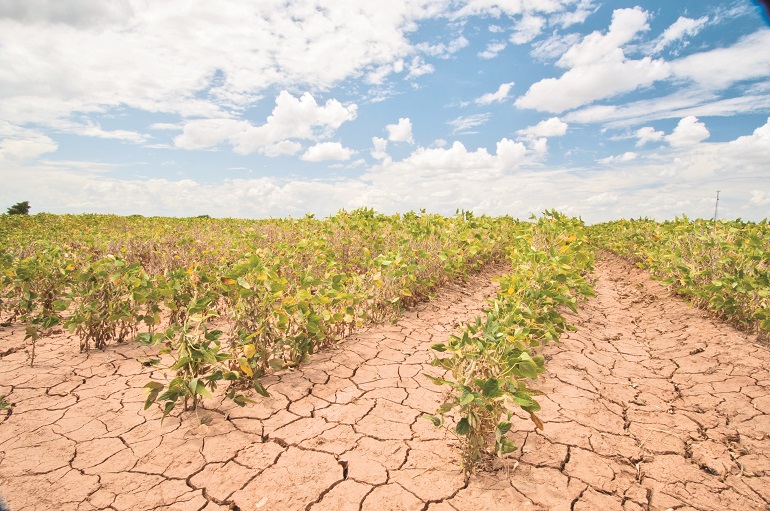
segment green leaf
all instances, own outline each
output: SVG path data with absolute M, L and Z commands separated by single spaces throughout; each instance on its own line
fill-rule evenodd
M 511 440 L 505 437 L 501 437 L 495 444 L 495 451 L 498 456 L 502 456 L 515 451 L 517 447 Z
M 460 406 L 464 406 L 473 402 L 476 396 L 473 392 L 471 392 L 466 388 L 463 392 L 460 398 L 459 402 Z
M 204 382 L 198 380 L 197 384 L 195 388 L 195 393 L 205 398 L 211 398 L 213 397 L 209 390 L 206 388 Z
M 240 395 L 235 395 L 232 399 L 238 406 L 243 407 L 248 403 L 254 404 L 256 401 L 249 399 L 244 396 L 239 394 Z
M 462 435 L 467 435 L 467 434 L 470 430 L 470 426 L 469 422 L 467 418 L 462 418 L 458 423 L 456 426 L 455 430 L 457 434 Z
M 504 393 L 500 389 L 498 380 L 495 378 L 489 378 L 483 383 L 482 390 L 482 396 L 489 398 L 495 398 L 500 396 Z
M 525 392 L 517 391 L 513 395 L 514 402 L 526 411 L 531 413 L 536 412 L 540 410 L 540 406 L 530 395 Z
M 511 429 L 512 425 L 510 422 L 499 422 L 496 428 L 498 432 L 502 435 L 506 434 Z
M 177 402 L 173 401 L 167 401 L 165 405 L 163 411 L 162 419 L 166 419 L 165 418 L 174 408 Z
M 442 422 L 442 418 L 433 415 L 427 414 L 425 414 L 422 416 L 428 419 L 437 427 L 441 426 Z
M 148 382 L 143 388 L 147 392 L 148 396 L 145 402 L 144 409 L 146 410 L 154 403 L 158 396 L 160 392 L 165 386 L 157 382 Z
M 422 376 L 424 376 L 433 382 L 434 384 L 439 385 L 452 385 L 452 382 L 451 382 L 439 377 L 435 377 L 430 375 L 425 374 Z
M 270 395 L 263 385 L 257 380 L 253 380 L 253 386 L 256 392 L 265 397 L 270 397 Z

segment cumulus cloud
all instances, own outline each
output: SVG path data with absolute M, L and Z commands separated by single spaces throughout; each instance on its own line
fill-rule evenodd
M 432 66 L 414 54 L 414 48 L 407 37 L 417 22 L 437 15 L 444 7 L 434 2 L 364 3 L 342 0 L 316 10 L 301 2 L 228 2 L 226 8 L 201 1 L 192 5 L 182 1 L 148 2 L 72 0 L 65 3 L 48 0 L 7 0 L 0 3 L 0 61 L 4 62 L 0 78 L 0 118 L 16 123 L 43 122 L 69 117 L 73 112 L 90 112 L 123 105 L 140 110 L 203 117 L 227 116 L 251 106 L 270 87 L 300 86 L 312 90 L 323 90 L 347 78 L 360 76 L 384 65 L 392 72 L 397 72 L 399 60 L 413 78 L 430 71 Z
M 484 51 L 477 53 L 479 57 L 486 60 L 494 58 L 498 56 L 500 52 L 504 50 L 507 46 L 507 44 L 503 42 L 492 42 L 487 45 Z
M 387 150 L 388 140 L 378 137 L 372 137 L 373 148 L 371 152 L 372 157 L 376 159 L 381 160 L 387 157 Z
M 300 158 L 304 161 L 315 162 L 333 160 L 349 160 L 353 152 L 351 149 L 343 147 L 341 143 L 337 142 L 323 142 L 311 146 Z
M 385 126 L 388 133 L 388 140 L 395 142 L 406 142 L 413 143 L 412 124 L 410 118 L 399 118 L 398 124 L 392 124 Z
M 515 30 L 509 39 L 511 43 L 518 45 L 528 43 L 540 34 L 546 23 L 545 19 L 539 16 L 527 14 L 517 23 L 515 25 Z
M 642 127 L 635 132 L 635 135 L 638 140 L 635 145 L 638 147 L 644 146 L 647 142 L 656 142 L 662 140 L 665 134 L 663 131 L 657 131 L 651 127 Z
M 732 158 L 741 161 L 752 161 L 766 164 L 770 153 L 770 117 L 764 125 L 759 127 L 750 135 L 742 136 L 728 143 L 727 152 Z
M 256 218 L 296 215 L 312 212 L 324 216 L 341 208 L 372 207 L 387 214 L 421 209 L 451 215 L 458 208 L 496 215 L 508 214 L 522 218 L 553 208 L 571 215 L 581 215 L 588 222 L 643 215 L 661 220 L 685 213 L 689 216 L 708 218 L 713 212 L 713 194 L 716 189 L 724 190 L 719 216 L 759 219 L 767 215 L 770 185 L 766 162 L 770 131 L 770 120 L 750 133 L 725 143 L 703 143 L 688 147 L 659 149 L 676 154 L 676 158 L 633 160 L 574 171 L 570 169 L 560 170 L 537 163 L 533 148 L 504 138 L 493 147 L 471 150 L 456 142 L 443 148 L 418 148 L 399 162 L 387 158 L 358 177 L 331 176 L 325 179 L 268 177 L 256 179 L 230 179 L 218 182 L 199 182 L 192 179 L 121 180 L 107 165 L 90 162 L 40 161 L 26 167 L 12 159 L 0 167 L 0 203 L 13 204 L 21 195 L 42 211 L 66 213 L 79 212 L 185 216 L 201 214 Z M 42 181 L 52 186 L 40 187 Z
M 710 133 L 704 123 L 700 122 L 695 116 L 690 116 L 681 119 L 673 131 L 670 135 L 665 136 L 665 140 L 673 147 L 685 147 L 697 144 L 709 137 Z
M 574 45 L 562 55 L 557 64 L 568 69 L 560 78 L 547 78 L 533 84 L 525 94 L 516 100 L 517 107 L 559 113 L 590 103 L 594 101 L 637 89 L 669 76 L 670 72 L 668 63 L 646 57 L 640 60 L 632 60 L 627 58 L 621 46 L 632 40 L 640 31 L 647 30 L 647 13 L 639 8 L 632 9 L 618 9 L 614 11 L 611 25 L 606 34 L 595 32 L 584 37 L 582 41 Z
M 53 152 L 57 150 L 58 146 L 56 142 L 46 135 L 37 131 L 13 125 L 5 121 L 0 121 L 0 161 L 11 160 L 23 160 L 35 158 L 43 154 Z
M 408 65 L 409 73 L 407 74 L 407 78 L 416 78 L 423 75 L 432 73 L 435 71 L 435 67 L 431 64 L 425 62 L 423 58 L 419 56 L 415 56 L 412 60 L 410 64 Z
M 568 124 L 562 121 L 557 117 L 553 117 L 540 122 L 536 125 L 525 128 L 517 131 L 518 135 L 528 138 L 543 137 L 553 137 L 562 136 L 566 134 L 568 128 Z
M 494 102 L 501 102 L 507 98 L 509 93 L 511 89 L 515 82 L 510 82 L 501 84 L 496 92 L 490 93 L 485 94 L 480 97 L 475 99 L 475 103 L 481 105 L 486 105 L 490 104 Z
M 230 143 L 236 153 L 245 154 L 260 152 L 267 155 L 288 154 L 299 151 L 300 147 L 297 143 L 288 141 L 293 138 L 310 140 L 331 136 L 341 124 L 354 119 L 358 113 L 356 104 L 345 106 L 335 99 L 330 99 L 323 105 L 319 105 L 311 94 L 307 93 L 298 98 L 283 90 L 276 98 L 275 107 L 263 125 L 255 126 L 247 121 L 232 119 L 200 119 L 187 122 L 184 126 L 181 134 L 174 138 L 175 146 L 186 149 L 201 149 L 214 147 L 224 142 Z
M 574 11 L 567 11 L 555 14 L 551 20 L 551 23 L 565 28 L 575 24 L 583 23 L 589 15 L 598 10 L 600 4 L 594 2 L 594 0 L 580 0 Z
M 613 12 L 611 23 L 606 35 L 596 31 L 584 37 L 581 42 L 571 47 L 561 58 L 557 64 L 567 69 L 609 60 L 613 62 L 623 58 L 621 47 L 636 37 L 639 32 L 649 30 L 647 22 L 648 16 L 647 12 L 638 7 L 633 8 L 617 9 Z
M 418 179 L 446 179 L 453 178 L 484 179 L 500 175 L 505 172 L 515 170 L 525 159 L 527 152 L 524 144 L 504 138 L 496 143 L 496 154 L 490 154 L 486 148 L 480 148 L 470 152 L 461 142 L 455 141 L 449 148 L 418 148 L 408 157 L 398 162 L 388 161 L 374 168 L 369 178 L 381 181 L 382 176 L 386 175 L 393 179 L 399 178 Z
M 681 40 L 687 36 L 691 37 L 695 35 L 705 26 L 708 21 L 708 17 L 704 16 L 696 20 L 691 18 L 684 17 L 680 17 L 670 26 L 663 32 L 656 42 L 652 53 L 658 53 L 671 44 Z
M 441 43 L 431 45 L 426 43 L 422 43 L 415 46 L 417 50 L 426 54 L 429 55 L 441 58 L 449 58 L 455 53 L 469 45 L 470 43 L 468 39 L 461 35 L 447 44 Z
M 271 157 L 276 157 L 286 155 L 291 155 L 295 154 L 301 150 L 302 146 L 300 143 L 289 140 L 285 140 L 267 145 L 260 148 L 260 152 L 266 156 Z

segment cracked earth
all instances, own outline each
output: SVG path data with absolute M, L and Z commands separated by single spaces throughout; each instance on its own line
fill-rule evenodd
M 398 323 L 362 330 L 298 370 L 274 374 L 262 380 L 272 395 L 244 408 L 209 399 L 205 409 L 160 420 L 160 409 L 143 410 L 142 386 L 151 378 L 164 380 L 162 373 L 143 366 L 137 359 L 152 354 L 152 349 L 125 344 L 84 355 L 77 353 L 77 339 L 62 333 L 38 342 L 35 367 L 30 369 L 19 328 L 0 328 L 0 392 L 14 407 L 0 411 L 0 492 L 9 510 L 256 510 L 573 510 L 766 510 L 770 501 L 770 352 L 745 335 L 668 296 L 667 291 L 631 265 L 609 254 L 596 261 L 596 298 L 586 301 L 570 321 L 579 328 L 546 349 L 547 374 L 538 381 L 545 430 L 539 432 L 523 414 L 514 423 L 513 439 L 520 447 L 499 470 L 465 478 L 459 467 L 459 444 L 451 434 L 436 428 L 421 414 L 434 412 L 443 399 L 442 391 L 420 373 L 434 374 L 430 344 L 445 340 L 460 324 L 475 317 L 497 288 L 490 278 L 505 268 L 491 267 L 462 285 L 449 285 L 437 297 L 404 314 Z

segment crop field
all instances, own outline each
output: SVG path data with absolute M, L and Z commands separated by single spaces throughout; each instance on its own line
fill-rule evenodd
M 694 303 L 741 327 L 764 336 L 770 331 L 770 227 L 765 219 L 759 223 L 735 221 L 708 221 L 682 219 L 661 223 L 648 220 L 615 221 L 595 226 L 592 230 L 595 244 L 634 260 L 677 293 Z
M 257 509 L 492 509 L 500 497 L 545 509 L 607 506 L 612 509 L 753 508 L 770 503 L 769 355 L 764 345 L 770 332 L 770 229 L 766 222 L 624 220 L 590 226 L 552 210 L 528 221 L 460 212 L 450 218 L 421 211 L 392 216 L 361 209 L 324 218 L 253 220 L 92 215 L 2 215 L 0 225 L 0 495 L 14 509 Z M 63 461 L 42 469 L 18 461 L 48 457 L 59 449 Z M 698 488 L 685 491 L 662 480 L 673 469 Z M 184 469 L 160 460 L 178 455 Z M 43 479 L 55 488 L 50 496 L 40 490 Z M 553 487 L 538 498 L 534 495 L 542 483 Z M 67 477 L 82 494 L 68 494 Z M 679 377 L 704 372 L 710 379 Z M 703 492 L 722 495 L 711 504 Z M 281 476 L 288 465 L 300 468 Z

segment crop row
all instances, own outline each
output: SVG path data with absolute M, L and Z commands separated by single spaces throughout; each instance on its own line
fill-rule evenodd
M 556 342 L 564 331 L 571 329 L 562 313 L 567 309 L 576 312 L 579 298 L 593 296 L 593 288 L 584 278 L 592 269 L 595 258 L 582 222 L 553 212 L 548 212 L 538 221 L 532 224 L 508 246 L 508 256 L 512 269 L 511 273 L 499 277 L 500 290 L 485 310 L 485 317 L 477 317 L 446 342 L 434 345 L 433 349 L 438 353 L 432 364 L 448 371 L 449 375 L 442 378 L 430 377 L 436 384 L 450 386 L 450 398 L 441 406 L 436 415 L 427 416 L 437 426 L 444 424 L 446 415 L 452 413 L 454 431 L 463 442 L 463 467 L 469 472 L 483 460 L 486 454 L 504 455 L 517 448 L 506 435 L 512 426 L 513 409 L 521 407 L 541 430 L 543 426 L 536 413 L 541 408 L 533 396 L 538 393 L 527 384 L 544 371 L 543 347 L 551 342 Z
M 452 218 L 415 213 L 387 216 L 364 209 L 320 220 L 312 218 L 249 222 L 240 220 L 123 218 L 88 215 L 84 217 L 40 215 L 19 220 L 3 217 L 4 245 L 0 254 L 0 321 L 24 323 L 34 364 L 35 341 L 59 324 L 78 335 L 81 352 L 132 339 L 162 346 L 161 352 L 170 355 L 175 376 L 170 382 L 148 382 L 148 405 L 161 401 L 166 415 L 180 402 L 194 406 L 224 382 L 250 380 L 257 392 L 265 392 L 258 380 L 268 370 L 298 365 L 316 350 L 338 341 L 357 325 L 392 317 L 399 310 L 425 297 L 447 279 L 461 278 L 488 260 L 503 258 L 511 240 L 527 224 L 508 218 L 475 217 L 465 212 Z M 228 395 L 242 405 L 247 401 L 228 384 Z
M 693 220 L 683 218 L 661 223 L 646 219 L 618 221 L 595 225 L 590 228 L 592 238 L 595 244 L 636 261 L 640 267 L 649 269 L 652 275 L 698 306 L 706 309 L 744 329 L 766 336 L 770 333 L 770 227 L 766 220 L 759 222 Z

